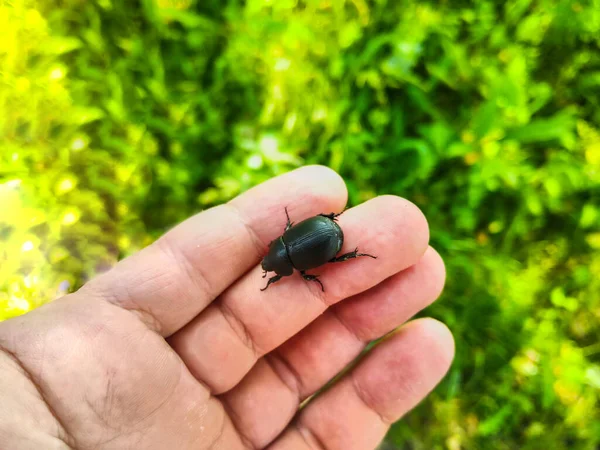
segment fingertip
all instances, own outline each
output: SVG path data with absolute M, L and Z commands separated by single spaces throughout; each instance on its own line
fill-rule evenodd
M 454 356 L 454 341 L 451 333 L 445 325 L 435 319 L 425 318 L 412 321 L 390 335 L 375 347 L 353 373 L 354 378 L 372 407 L 386 417 L 393 421 L 398 419 L 422 400 L 441 381 L 448 371 Z
M 318 178 L 322 180 L 329 180 L 338 184 L 345 189 L 345 183 L 342 177 L 334 170 L 328 167 L 323 165 L 314 164 L 312 165 L 306 165 L 294 170 L 293 172 L 300 173 L 306 176 L 313 178 Z
M 425 253 L 429 246 L 430 234 L 428 221 L 426 217 L 419 207 L 414 203 L 406 199 L 403 199 L 403 207 L 407 214 L 410 214 L 412 221 L 412 231 L 414 234 L 414 241 L 421 254 Z
M 340 212 L 347 203 L 348 193 L 345 182 L 341 176 L 335 171 L 327 166 L 319 165 L 307 165 L 293 171 L 290 174 L 301 177 L 310 182 L 306 186 L 312 186 L 316 193 L 321 195 L 330 196 L 337 204 L 341 205 Z
M 285 208 L 293 223 L 316 214 L 342 211 L 346 204 L 348 195 L 346 186 L 341 176 L 331 169 L 324 166 L 312 165 L 299 168 L 270 179 L 252 188 L 230 201 L 247 219 L 250 223 L 258 217 L 265 217 L 274 218 L 272 232 L 266 233 L 265 243 L 276 236 L 284 225 L 286 219 Z
M 432 247 L 429 245 L 418 264 L 418 265 L 422 266 L 423 271 L 429 274 L 428 281 L 431 285 L 430 290 L 434 300 L 440 296 L 444 289 L 446 278 L 446 271 L 445 264 L 440 254 Z
M 444 323 L 432 318 L 424 318 L 415 320 L 406 326 L 412 328 L 416 332 L 418 332 L 422 340 L 429 343 L 430 347 L 429 349 L 432 356 L 439 364 L 436 366 L 440 369 L 444 369 L 444 375 L 450 367 L 455 355 L 455 343 L 452 332 Z
M 398 227 L 397 232 L 404 235 L 404 241 L 406 245 L 412 245 L 411 253 L 420 256 L 424 254 L 428 248 L 430 238 L 428 221 L 422 211 L 415 204 L 408 200 L 398 196 L 385 194 L 377 197 L 370 201 L 380 203 L 381 202 L 390 216 L 390 223 L 395 223 Z
M 421 258 L 413 265 L 407 269 L 399 272 L 370 289 L 343 301 L 335 306 L 337 315 L 359 336 L 365 341 L 376 339 L 395 329 L 403 323 L 438 299 L 445 283 L 445 269 L 443 261 L 437 252 L 433 248 L 429 247 Z

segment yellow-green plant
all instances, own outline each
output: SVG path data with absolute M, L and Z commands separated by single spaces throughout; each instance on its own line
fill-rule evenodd
M 0 319 L 20 314 L 78 285 L 200 208 L 217 204 L 272 176 L 306 163 L 325 163 L 345 176 L 353 205 L 383 192 L 405 196 L 419 205 L 430 220 L 432 243 L 445 258 L 449 278 L 443 298 L 426 312 L 448 323 L 457 338 L 457 357 L 450 374 L 430 399 L 391 430 L 387 445 L 392 448 L 507 449 L 593 449 L 600 445 L 600 300 L 600 0 L 527 0 L 454 2 L 370 0 L 229 0 L 145 0 L 138 2 L 65 0 L 59 8 L 41 1 L 16 0 L 0 6 L 0 240 Z

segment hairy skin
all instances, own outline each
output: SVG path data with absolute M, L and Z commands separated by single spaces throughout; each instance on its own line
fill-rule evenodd
M 349 241 L 378 256 L 377 264 L 359 259 L 318 270 L 328 286 L 327 292 L 297 276 L 261 292 L 261 260 L 271 240 L 280 234 L 286 223 L 277 218 L 291 196 L 296 200 L 288 206 L 298 218 L 343 209 L 346 199 L 345 185 L 335 173 L 323 167 L 307 167 L 269 181 L 226 204 L 200 213 L 174 228 L 155 243 L 123 261 L 76 292 L 16 318 L 0 323 L 0 449 L 21 450 L 55 449 L 234 450 L 374 450 L 391 425 L 429 393 L 449 369 L 454 350 L 452 337 L 446 326 L 427 318 L 404 323 L 438 297 L 444 284 L 445 270 L 440 256 L 429 247 L 427 221 L 412 203 L 394 196 L 379 197 L 347 211 L 339 219 Z M 304 405 L 306 400 L 357 358 L 371 341 L 388 335 L 330 389 Z

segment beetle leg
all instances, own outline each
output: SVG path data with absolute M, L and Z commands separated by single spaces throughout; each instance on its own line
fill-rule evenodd
M 267 276 L 267 272 L 265 269 L 263 272 L 262 278 L 265 278 Z
M 363 256 L 367 256 L 372 258 L 377 259 L 377 257 L 369 254 L 362 253 L 358 253 L 358 248 L 357 248 L 352 252 L 351 252 L 341 255 L 342 256 L 332 258 L 329 262 L 342 262 L 351 259 Z
M 301 271 L 301 274 L 304 280 L 310 281 L 314 281 L 318 283 L 320 285 L 323 292 L 325 291 L 322 282 L 319 280 L 317 275 L 311 275 L 307 274 L 303 271 Z
M 325 217 L 333 221 L 336 221 L 336 217 L 340 215 L 335 213 L 331 213 L 329 214 L 319 214 L 319 216 Z
M 286 226 L 284 232 L 290 229 L 293 225 L 293 224 L 290 220 L 289 213 L 288 215 L 287 207 L 285 207 L 285 211 L 287 219 Z
M 276 275 L 270 278 L 269 279 L 267 285 L 263 288 L 259 290 L 263 291 L 265 290 L 269 287 L 268 286 L 280 280 L 283 277 L 280 275 Z
M 332 213 L 334 212 L 327 214 L 320 214 L 318 215 L 324 217 L 328 218 L 333 221 L 338 221 L 335 219 L 343 213 L 344 212 L 338 213 Z

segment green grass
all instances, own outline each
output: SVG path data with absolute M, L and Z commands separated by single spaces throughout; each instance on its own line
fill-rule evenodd
M 442 299 L 425 312 L 448 323 L 457 338 L 457 358 L 448 376 L 432 396 L 389 432 L 388 445 L 401 449 L 593 449 L 600 445 L 600 255 L 600 1 L 551 0 L 469 1 L 314 0 L 240 1 L 144 0 L 140 2 L 0 0 L 0 319 L 18 315 L 82 284 L 85 280 L 152 241 L 168 227 L 200 209 L 225 201 L 263 180 L 305 164 L 322 163 L 340 172 L 347 181 L 352 205 L 386 192 L 403 196 L 418 204 L 430 220 L 432 243 L 446 260 L 449 281 Z

